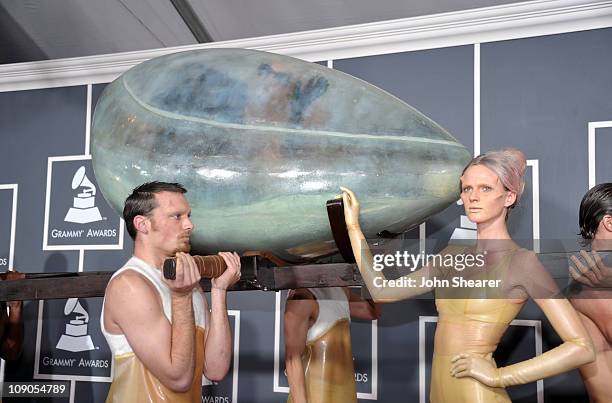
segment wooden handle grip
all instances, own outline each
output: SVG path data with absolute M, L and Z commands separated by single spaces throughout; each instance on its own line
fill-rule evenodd
M 194 255 L 193 257 L 200 272 L 201 277 L 206 278 L 214 278 L 218 277 L 226 270 L 227 266 L 223 258 L 217 255 L 203 256 Z M 176 277 L 176 258 L 169 258 L 164 261 L 163 268 L 163 274 L 166 279 L 174 280 Z

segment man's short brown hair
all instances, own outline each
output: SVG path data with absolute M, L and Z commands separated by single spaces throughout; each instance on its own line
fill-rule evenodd
M 135 240 L 137 232 L 133 222 L 134 217 L 139 215 L 148 216 L 157 205 L 155 198 L 155 194 L 163 192 L 169 192 L 185 194 L 187 191 L 181 184 L 156 181 L 152 181 L 141 185 L 135 188 L 125 201 L 123 212 L 123 218 L 126 224 L 127 230 L 131 238 Z

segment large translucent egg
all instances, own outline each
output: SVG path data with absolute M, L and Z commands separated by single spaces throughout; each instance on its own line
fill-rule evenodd
M 201 253 L 222 250 L 266 250 L 285 256 L 315 257 L 328 253 L 334 249 L 324 202 L 338 194 L 340 185 L 354 190 L 361 202 L 361 222 L 367 237 L 384 230 L 397 233 L 414 226 L 458 199 L 460 172 L 471 156 L 467 149 L 435 122 L 387 92 L 356 78 L 323 66 L 276 54 L 242 49 L 209 49 L 170 54 L 141 63 L 120 76 L 105 89 L 96 106 L 91 134 L 91 148 L 96 179 L 105 197 L 119 214 L 122 210 L 124 201 L 133 188 L 145 182 L 156 180 L 180 182 L 187 188 L 195 229 L 192 241 L 193 248 Z

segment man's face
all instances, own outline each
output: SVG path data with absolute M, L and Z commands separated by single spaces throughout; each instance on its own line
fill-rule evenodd
M 174 256 L 177 251 L 188 253 L 190 250 L 190 238 L 193 228 L 193 224 L 190 218 L 191 214 L 191 209 L 184 195 L 180 193 L 170 192 L 161 192 L 154 195 L 158 206 L 153 209 L 149 217 L 150 223 L 149 241 L 156 247 L 163 252 L 165 256 Z

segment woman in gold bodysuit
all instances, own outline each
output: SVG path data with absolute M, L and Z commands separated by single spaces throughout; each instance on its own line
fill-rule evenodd
M 523 152 L 513 149 L 487 152 L 475 158 L 466 166 L 460 179 L 461 198 L 468 218 L 477 225 L 477 244 L 470 249 L 454 246 L 447 247 L 440 255 L 480 254 L 486 256 L 483 270 L 479 273 L 481 277 L 500 280 L 498 288 L 480 289 L 475 288 L 452 295 L 453 291 L 436 289 L 436 301 L 439 317 L 435 335 L 430 402 L 475 403 L 510 402 L 505 387 L 534 381 L 570 370 L 593 360 L 593 349 L 591 341 L 575 310 L 565 298 L 550 298 L 558 292 L 554 281 L 541 265 L 533 252 L 518 247 L 509 236 L 506 221 L 509 210 L 517 203 L 523 191 L 526 162 Z M 561 345 L 537 357 L 498 369 L 492 356 L 504 332 L 530 296 L 536 301 L 563 341 Z M 382 272 L 373 269 L 373 258 L 359 224 L 359 202 L 350 190 L 342 188 L 347 226 L 354 254 L 363 279 L 375 302 L 393 302 L 430 291 L 433 287 L 390 287 Z M 455 268 L 430 264 L 406 276 L 419 285 L 423 280 L 444 279 L 458 273 Z M 464 278 L 470 275 L 463 273 Z

